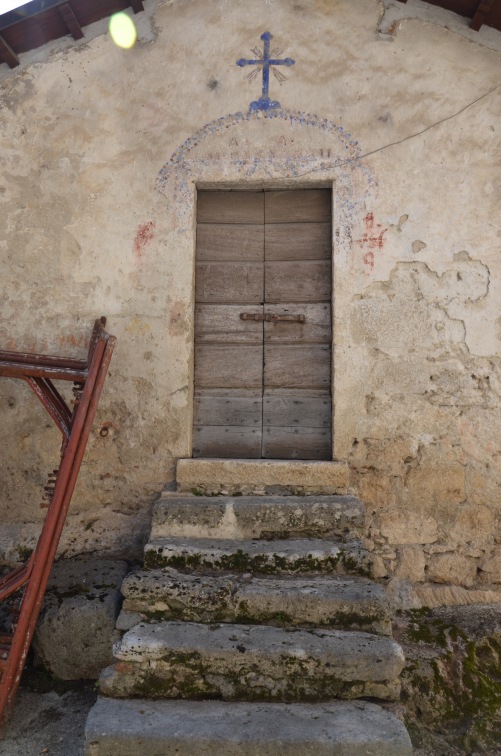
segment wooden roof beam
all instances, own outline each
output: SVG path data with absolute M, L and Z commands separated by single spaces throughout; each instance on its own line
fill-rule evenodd
M 13 68 L 19 65 L 20 61 L 17 55 L 10 45 L 6 42 L 4 38 L 0 35 L 0 57 L 3 61 L 7 62 L 10 68 Z
M 76 41 L 84 37 L 84 33 L 73 11 L 69 2 L 66 2 L 58 6 L 59 12 L 69 32 Z
M 470 24 L 470 28 L 478 32 L 485 21 L 489 13 L 494 5 L 494 0 L 480 0 L 478 7 L 474 15 Z
M 144 8 L 142 0 L 129 0 L 134 13 L 138 13 L 144 10 Z

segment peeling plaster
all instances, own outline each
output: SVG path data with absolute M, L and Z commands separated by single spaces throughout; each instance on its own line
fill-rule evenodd
M 440 555 L 457 551 L 467 575 L 499 554 L 501 483 L 501 330 L 497 292 L 501 284 L 498 171 L 500 106 L 499 53 L 486 47 L 484 30 L 469 41 L 437 20 L 429 5 L 426 20 L 403 20 L 423 3 L 398 4 L 373 0 L 305 1 L 295 10 L 287 0 L 146 2 L 146 13 L 133 18 L 147 27 L 132 52 L 117 51 L 106 35 L 105 24 L 74 46 L 67 40 L 24 55 L 20 69 L 0 71 L 0 197 L 3 300 L 0 339 L 5 348 L 55 351 L 78 357 L 85 353 L 90 323 L 104 313 L 118 343 L 75 496 L 65 550 L 139 551 L 154 498 L 165 485 L 173 487 L 176 459 L 191 455 L 193 372 L 193 303 L 196 189 L 333 187 L 335 457 L 350 468 L 350 485 L 368 505 L 368 541 L 384 575 L 414 574 L 416 580 L 442 579 Z M 0 387 L 3 440 L 0 444 L 3 523 L 0 558 L 15 559 L 16 546 L 31 543 L 39 514 L 32 507 L 58 444 L 21 388 L 6 383 Z M 245 108 L 256 96 L 256 84 L 243 79 L 234 62 L 269 28 L 297 61 L 284 88 L 269 90 L 284 106 L 274 112 L 250 114 Z M 492 572 L 480 570 L 476 579 L 486 586 Z

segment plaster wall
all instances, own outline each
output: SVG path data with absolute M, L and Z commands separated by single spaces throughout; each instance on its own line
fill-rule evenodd
M 501 580 L 500 514 L 501 508 L 501 383 L 499 290 L 501 285 L 500 52 L 423 19 L 401 20 L 379 32 L 384 7 L 375 0 L 179 0 L 171 2 L 146 1 L 146 13 L 136 17 L 140 36 L 133 50 L 118 49 L 102 28 L 75 47 L 56 45 L 3 76 L 0 86 L 0 264 L 2 287 L 0 338 L 1 348 L 83 355 L 93 319 L 103 314 L 118 342 L 60 550 L 67 554 L 96 550 L 137 556 L 148 527 L 151 503 L 164 485 L 174 483 L 176 459 L 191 456 L 194 261 L 196 188 L 333 186 L 334 312 L 334 458 L 350 465 L 350 487 L 368 504 L 368 546 L 378 554 L 381 575 L 495 591 Z M 39 491 L 57 454 L 59 440 L 26 388 L 4 379 L 0 385 L 1 558 L 14 562 L 32 543 L 37 530 Z M 282 107 L 249 112 L 249 103 L 260 96 L 260 74 L 251 82 L 235 60 L 250 56 L 267 29 L 275 36 L 271 44 L 295 61 L 282 85 L 271 75 L 270 94 Z

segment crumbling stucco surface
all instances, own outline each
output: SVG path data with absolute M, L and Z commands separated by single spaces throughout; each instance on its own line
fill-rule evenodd
M 0 83 L 0 185 L 1 347 L 83 355 L 93 319 L 103 314 L 118 342 L 60 550 L 67 554 L 98 550 L 130 556 L 139 553 L 155 495 L 174 480 L 176 459 L 191 456 L 195 188 L 334 186 L 334 458 L 351 466 L 351 488 L 368 504 L 368 545 L 380 554 L 380 574 L 395 574 L 405 580 L 491 589 L 499 587 L 501 474 L 500 343 L 501 228 L 500 137 L 501 109 L 500 52 L 427 20 L 403 20 L 380 33 L 384 7 L 375 0 L 209 0 L 145 1 L 147 22 L 138 17 L 139 39 L 132 51 L 118 49 L 102 27 L 73 48 L 62 42 L 25 58 L 19 71 L 3 71 Z M 40 517 L 38 492 L 57 454 L 58 437 L 26 388 L 4 379 L 0 386 L 1 558 L 13 562 L 32 545 Z M 260 78 L 249 82 L 234 62 L 254 48 L 265 30 L 270 30 L 279 49 L 296 61 L 282 87 L 271 77 L 271 94 L 282 103 L 279 113 L 248 114 L 249 103 L 260 95 Z

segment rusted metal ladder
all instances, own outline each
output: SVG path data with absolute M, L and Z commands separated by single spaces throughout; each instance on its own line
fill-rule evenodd
M 36 547 L 26 563 L 4 575 L 0 581 L 0 602 L 14 602 L 12 625 L 9 635 L 0 635 L 0 728 L 4 725 L 9 715 L 25 663 L 62 531 L 115 343 L 115 338 L 104 331 L 105 317 L 95 322 L 90 342 L 87 361 L 46 355 L 0 351 L 0 377 L 17 378 L 25 381 L 41 402 L 62 434 L 61 458 L 59 468 L 50 473 L 45 493 L 47 512 Z M 53 380 L 72 381 L 75 399 L 72 411 L 54 385 Z

